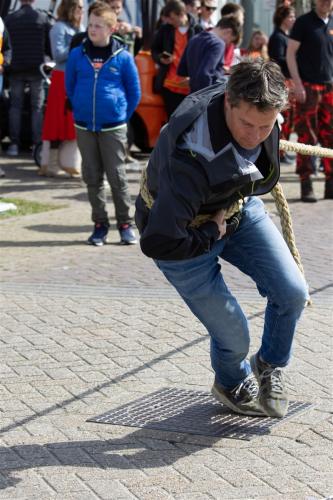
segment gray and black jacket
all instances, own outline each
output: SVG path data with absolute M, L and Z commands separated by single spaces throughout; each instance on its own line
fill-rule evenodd
M 169 122 L 162 131 L 149 161 L 147 169 L 147 182 L 149 190 L 154 199 L 153 207 L 149 210 L 140 194 L 136 201 L 136 223 L 141 234 L 140 242 L 143 253 L 152 258 L 163 260 L 179 260 L 192 258 L 209 251 L 219 236 L 217 223 L 209 221 L 196 228 L 189 226 L 196 216 L 202 214 L 214 214 L 218 209 L 230 207 L 233 202 L 250 195 L 261 195 L 271 191 L 278 181 L 280 173 L 279 162 L 279 129 L 276 122 L 271 133 L 262 145 L 260 154 L 255 164 L 244 159 L 237 151 L 224 117 L 224 104 L 225 82 L 223 82 L 189 95 L 174 112 Z
M 51 55 L 49 37 L 49 33 L 51 26 L 51 21 L 46 13 L 36 10 L 29 4 L 24 4 L 16 11 L 8 15 L 4 21 L 10 37 L 12 48 L 12 59 L 8 70 L 12 74 L 35 74 L 41 77 L 39 67 L 44 61 L 45 55 Z

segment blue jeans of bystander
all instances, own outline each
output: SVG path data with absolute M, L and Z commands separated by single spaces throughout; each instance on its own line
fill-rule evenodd
M 9 130 L 11 142 L 18 145 L 20 141 L 22 114 L 24 104 L 25 88 L 27 84 L 30 88 L 31 121 L 32 139 L 33 145 L 41 142 L 41 137 L 43 114 L 44 90 L 42 76 L 31 74 L 14 74 L 9 77 L 10 90 Z

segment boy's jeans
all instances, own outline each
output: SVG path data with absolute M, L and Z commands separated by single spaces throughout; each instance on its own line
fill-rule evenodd
M 267 297 L 267 303 L 262 343 L 259 352 L 264 361 L 274 366 L 284 367 L 289 361 L 295 328 L 308 297 L 307 285 L 280 233 L 265 211 L 263 202 L 256 197 L 252 197 L 244 204 L 242 220 L 237 230 L 230 237 L 217 241 L 211 251 L 195 258 L 177 261 L 156 261 L 157 265 L 194 313 L 206 328 L 211 338 L 211 363 L 216 375 L 216 381 L 226 388 L 231 389 L 240 383 L 251 371 L 247 358 L 250 339 L 247 320 L 238 303 L 225 284 L 218 259 L 220 257 L 234 265 L 254 280 L 261 295 Z

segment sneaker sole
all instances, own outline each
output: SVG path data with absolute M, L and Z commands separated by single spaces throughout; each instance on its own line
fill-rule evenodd
M 220 402 L 236 413 L 248 416 L 262 417 L 266 416 L 263 411 L 257 410 L 259 411 L 253 410 L 243 411 L 234 405 L 226 398 L 217 391 L 213 386 L 211 390 L 212 395 Z
M 129 242 L 121 240 L 120 243 L 122 245 L 126 246 L 130 245 L 134 245 L 138 243 L 137 240 Z
M 105 246 L 103 245 L 107 244 L 107 240 L 99 242 L 95 242 L 87 240 L 87 244 L 89 245 L 96 246 Z

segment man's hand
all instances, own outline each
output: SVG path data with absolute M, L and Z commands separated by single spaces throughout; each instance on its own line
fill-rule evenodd
M 302 103 L 304 103 L 306 99 L 306 92 L 302 84 L 301 83 L 299 84 L 295 84 L 294 90 L 294 94 L 297 102 Z
M 221 209 L 215 213 L 215 215 L 210 219 L 213 221 L 218 225 L 219 234 L 219 238 L 217 239 L 221 239 L 224 235 L 226 232 L 225 209 Z
M 0 64 L 0 75 L 4 72 L 3 65 Z
M 160 60 L 162 64 L 168 65 L 172 63 L 174 57 L 170 53 L 168 56 L 166 52 L 165 52 L 160 55 Z
M 121 22 L 118 22 L 118 25 L 116 30 L 120 35 L 124 35 L 129 33 L 132 32 L 132 27 L 130 24 L 123 21 L 119 21 Z

